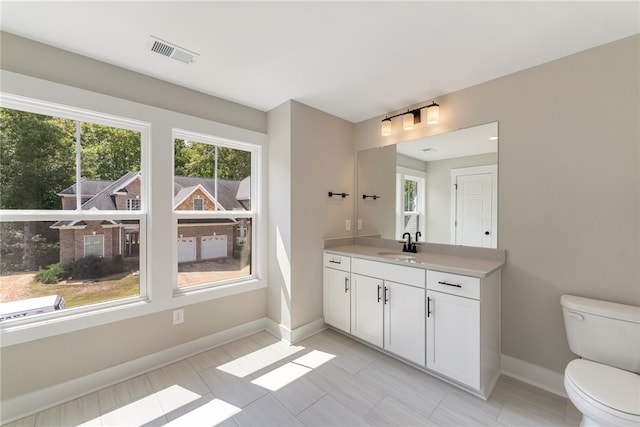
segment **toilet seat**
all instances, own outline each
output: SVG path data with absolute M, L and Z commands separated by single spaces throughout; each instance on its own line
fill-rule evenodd
M 587 417 L 592 417 L 614 425 L 640 425 L 640 375 L 591 361 L 580 359 L 570 361 L 565 371 L 565 385 L 568 395 L 581 412 Z

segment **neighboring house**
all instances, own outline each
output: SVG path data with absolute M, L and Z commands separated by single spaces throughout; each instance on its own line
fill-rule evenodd
M 76 260 L 89 256 L 96 256 L 111 259 L 117 256 L 128 257 L 138 256 L 140 248 L 139 224 L 135 221 L 117 220 L 76 221 L 58 221 L 50 227 L 59 230 L 60 235 L 60 264 L 65 266 Z M 242 220 L 220 219 L 189 219 L 181 221 L 177 231 L 178 245 L 178 262 L 188 262 L 221 257 L 232 256 L 235 246 L 245 246 L 250 234 L 250 226 Z M 205 178 L 175 176 L 174 185 L 174 210 L 250 210 L 250 181 L 249 177 L 241 181 L 217 180 Z M 141 206 L 140 182 L 141 172 L 130 172 L 115 181 L 93 180 L 81 180 L 80 185 L 82 210 L 139 210 Z M 63 210 L 76 210 L 77 185 L 75 184 L 58 193 L 61 198 Z

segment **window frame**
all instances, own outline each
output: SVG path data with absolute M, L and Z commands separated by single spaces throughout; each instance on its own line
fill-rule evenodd
M 204 211 L 204 199 L 202 199 L 197 197 L 193 199 L 193 203 L 192 210 L 195 211 Z M 200 207 L 196 207 L 196 201 L 201 202 L 199 203 Z
M 422 171 L 401 167 L 396 167 L 396 238 L 401 239 L 404 232 L 404 218 L 408 215 L 418 215 L 418 231 L 420 231 L 422 238 L 426 239 L 426 173 Z M 405 211 L 404 208 L 405 197 L 404 184 L 406 180 L 409 180 L 418 182 L 417 197 L 417 201 L 416 205 L 420 208 L 415 211 Z
M 175 238 L 173 245 L 174 262 L 173 283 L 173 296 L 181 296 L 210 291 L 236 286 L 243 283 L 255 281 L 261 279 L 261 267 L 264 251 L 259 249 L 262 244 L 259 216 L 262 205 L 260 201 L 261 197 L 261 187 L 258 180 L 263 178 L 261 165 L 263 161 L 262 145 L 219 137 L 208 134 L 173 127 L 172 134 L 172 142 L 176 139 L 180 139 L 250 152 L 251 158 L 250 192 L 251 210 L 239 211 L 204 210 L 200 211 L 192 210 L 180 210 L 172 209 L 173 217 L 173 230 Z M 235 220 L 240 218 L 247 218 L 251 220 L 252 233 L 251 260 L 251 273 L 247 276 L 191 285 L 182 288 L 178 288 L 178 264 L 177 241 L 179 221 L 183 219 L 230 219 Z M 171 180 L 175 180 L 175 159 L 173 153 L 171 158 L 173 169 Z M 254 209 L 257 205 L 259 210 Z
M 103 113 L 111 117 L 130 118 L 132 122 L 148 126 L 147 145 L 141 148 L 143 183 L 148 193 L 142 195 L 147 216 L 141 217 L 140 250 L 142 255 L 140 268 L 146 270 L 141 279 L 146 281 L 147 297 L 131 299 L 121 304 L 104 304 L 94 310 L 79 312 L 71 316 L 65 310 L 44 314 L 27 322 L 0 322 L 0 348 L 24 343 L 149 315 L 171 316 L 171 310 L 267 288 L 267 209 L 265 193 L 267 180 L 266 167 L 269 138 L 265 131 L 217 122 L 215 118 L 200 117 L 75 87 L 32 77 L 0 69 L 0 105 L 13 109 L 14 99 L 27 100 L 44 106 L 51 104 L 74 111 L 78 110 Z M 165 172 L 173 166 L 173 145 L 172 132 L 174 128 L 190 129 L 208 135 L 215 135 L 224 140 L 245 142 L 259 147 L 260 161 L 254 171 L 257 197 L 252 201 L 256 216 L 253 249 L 258 255 L 252 269 L 257 273 L 255 278 L 227 286 L 220 286 L 202 292 L 174 295 L 171 279 L 175 254 L 171 249 L 178 243 L 173 230 L 172 199 L 166 190 L 172 183 L 172 175 Z M 108 214 L 96 213 L 96 219 L 134 219 L 139 212 L 125 210 Z M 45 212 L 53 221 L 69 219 L 71 211 L 55 214 Z M 31 220 L 40 220 L 42 212 L 33 211 Z M 2 216 L 8 222 L 16 218 Z M 42 114 L 53 114 L 50 110 Z
M 141 200 L 138 198 L 128 198 L 126 201 L 126 205 L 127 211 L 137 211 L 141 210 Z M 131 207 L 135 205 L 134 209 Z
M 0 107 L 38 114 L 129 130 L 140 133 L 141 209 L 137 211 L 121 210 L 57 210 L 13 209 L 0 210 L 0 222 L 27 222 L 73 220 L 97 221 L 106 220 L 131 220 L 138 221 L 140 229 L 140 254 L 139 261 L 140 281 L 138 295 L 115 300 L 105 301 L 17 319 L 12 319 L 7 327 L 4 322 L 0 323 L 1 331 L 17 329 L 53 320 L 59 320 L 145 302 L 149 299 L 147 275 L 146 243 L 147 229 L 147 206 L 145 202 L 146 195 L 149 194 L 145 172 L 148 167 L 148 151 L 151 129 L 149 123 L 108 113 L 101 113 L 80 107 L 73 107 L 69 105 L 0 92 Z M 103 257 L 104 255 L 104 236 L 103 238 Z M 85 248 L 83 238 L 83 254 Z
M 97 234 L 93 235 L 83 235 L 83 239 L 84 257 L 91 256 L 95 256 L 101 258 L 105 257 L 104 256 L 104 249 L 105 251 L 104 242 L 104 234 Z M 88 256 L 87 251 L 87 242 L 88 238 L 92 239 L 100 237 L 100 250 L 101 254 L 99 255 L 89 254 Z M 91 242 L 90 245 L 95 245 L 95 243 Z

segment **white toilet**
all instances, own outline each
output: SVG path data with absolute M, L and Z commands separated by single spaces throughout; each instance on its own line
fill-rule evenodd
M 564 384 L 569 399 L 583 415 L 580 427 L 601 426 L 640 426 L 640 307 L 626 305 L 567 295 L 562 295 L 561 301 L 565 326 L 570 350 L 582 358 L 572 361 L 566 366 Z

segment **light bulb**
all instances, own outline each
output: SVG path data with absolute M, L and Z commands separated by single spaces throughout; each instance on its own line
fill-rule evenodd
M 427 123 L 430 124 L 437 124 L 439 121 L 439 105 L 434 103 L 434 104 L 428 107 L 427 110 Z
M 407 113 L 403 115 L 403 129 L 406 130 L 412 130 L 414 126 L 414 114 L 411 112 L 407 112 Z
M 382 121 L 381 126 L 381 135 L 383 136 L 387 136 L 391 135 L 391 119 L 387 118 L 386 118 Z

